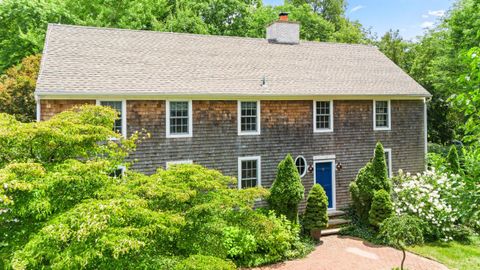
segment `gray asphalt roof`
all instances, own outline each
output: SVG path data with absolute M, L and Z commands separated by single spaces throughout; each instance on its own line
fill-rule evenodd
M 430 96 L 428 92 L 373 46 L 303 41 L 297 45 L 270 44 L 264 39 L 174 33 L 102 28 L 49 24 L 36 93 L 42 95 L 53 94 L 158 95 L 280 96 L 365 95 Z M 261 86 L 264 78 L 267 85 Z

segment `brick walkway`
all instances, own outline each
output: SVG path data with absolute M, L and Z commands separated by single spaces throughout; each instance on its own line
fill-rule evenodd
M 402 252 L 389 247 L 379 246 L 374 245 L 356 238 L 347 237 L 333 235 L 335 236 L 327 236 L 322 238 L 323 242 L 310 254 L 306 258 L 297 260 L 280 263 L 264 267 L 256 268 L 256 270 L 390 270 L 394 267 L 399 266 L 402 256 Z M 437 262 L 415 255 L 411 253 L 407 253 L 405 267 L 411 270 L 448 270 L 448 268 Z

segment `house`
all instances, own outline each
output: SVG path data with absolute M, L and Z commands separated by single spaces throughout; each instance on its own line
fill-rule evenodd
M 275 178 L 278 163 L 289 153 L 293 155 L 307 193 L 315 182 L 323 185 L 329 198 L 329 209 L 340 209 L 349 203 L 348 187 L 360 168 L 372 157 L 376 141 L 384 143 L 390 175 L 400 168 L 413 173 L 423 171 L 425 166 L 426 136 L 426 100 L 430 94 L 373 46 L 299 41 L 299 23 L 288 21 L 288 15 L 282 13 L 280 19 L 268 26 L 266 39 L 128 30 L 49 24 L 36 91 L 38 120 L 47 120 L 53 115 L 76 105 L 91 104 L 110 106 L 120 111 L 120 117 L 114 127 L 126 137 L 138 130 L 145 129 L 151 133 L 151 138 L 141 143 L 130 158 L 136 161 L 132 169 L 151 174 L 158 168 L 181 163 L 195 163 L 219 170 L 228 175 L 238 177 L 238 187 L 270 186 Z

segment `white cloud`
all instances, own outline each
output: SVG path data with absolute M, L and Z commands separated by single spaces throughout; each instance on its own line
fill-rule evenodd
M 422 23 L 421 26 L 422 28 L 427 29 L 432 28 L 434 26 L 434 22 L 430 21 L 426 21 Z
M 436 17 L 443 17 L 445 14 L 445 10 L 437 10 L 433 11 L 429 10 L 428 13 L 428 15 Z
M 425 14 L 421 16 L 423 17 L 421 18 L 428 18 L 430 16 L 426 14 Z
M 359 10 L 363 9 L 364 8 L 366 7 L 362 5 L 358 5 L 354 7 L 348 12 L 350 14 L 358 11 Z

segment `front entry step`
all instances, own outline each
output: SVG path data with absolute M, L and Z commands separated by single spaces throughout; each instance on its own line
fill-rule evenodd
M 328 233 L 333 234 L 337 234 L 340 229 L 340 227 L 342 227 L 350 223 L 350 219 L 349 221 L 345 216 L 346 213 L 343 211 L 337 210 L 333 210 L 328 212 L 329 219 L 328 224 Z
M 328 211 L 328 217 L 331 218 L 343 216 L 346 214 L 344 211 L 338 210 L 330 210 L 332 211 Z
M 321 231 L 321 235 L 323 236 L 334 235 L 338 234 L 341 229 L 342 228 L 334 228 L 332 229 L 326 229 Z

